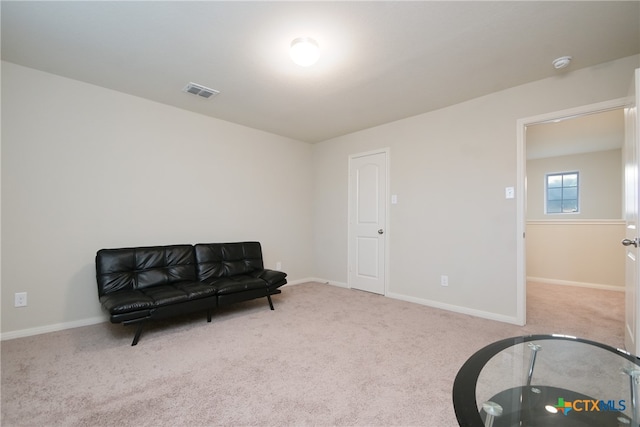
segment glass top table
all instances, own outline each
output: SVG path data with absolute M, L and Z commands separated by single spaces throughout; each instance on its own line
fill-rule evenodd
M 640 426 L 640 359 L 624 351 L 596 342 L 563 335 L 532 335 L 505 339 L 486 346 L 469 358 L 460 369 L 455 379 L 453 389 L 453 405 L 459 425 L 472 427 L 533 426 L 596 426 L 601 427 Z

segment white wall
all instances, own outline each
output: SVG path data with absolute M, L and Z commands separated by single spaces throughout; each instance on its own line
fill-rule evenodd
M 516 321 L 516 201 L 504 199 L 504 187 L 516 185 L 517 163 L 516 152 L 518 119 L 614 99 L 626 96 L 634 69 L 640 66 L 640 57 L 635 56 L 517 87 L 425 114 L 333 139 L 313 146 L 314 176 L 314 275 L 340 283 L 347 283 L 347 157 L 351 154 L 390 146 L 390 194 L 398 194 L 398 204 L 391 206 L 390 228 L 387 235 L 390 246 L 390 281 L 388 293 L 397 297 L 508 321 Z M 449 287 L 440 287 L 440 274 L 449 274 Z
M 537 159 L 527 161 L 527 219 L 535 220 L 622 219 L 623 157 L 621 149 Z M 579 201 L 580 213 L 545 215 L 545 184 L 546 174 L 579 171 Z
M 528 280 L 532 281 L 624 290 L 625 252 L 620 243 L 625 234 L 625 223 L 622 219 L 623 156 L 620 149 L 527 160 L 527 194 L 526 259 Z M 580 213 L 545 215 L 545 174 L 578 170 L 580 174 Z
M 313 276 L 338 283 L 347 282 L 347 155 L 390 146 L 390 194 L 398 194 L 399 204 L 391 206 L 388 240 L 390 247 L 389 295 L 508 321 L 516 317 L 516 203 L 504 198 L 504 187 L 516 185 L 516 123 L 517 119 L 626 96 L 632 71 L 640 65 L 638 55 L 510 89 L 432 112 L 330 140 L 313 146 L 16 65 L 2 62 L 2 337 L 21 330 L 37 330 L 91 321 L 103 316 L 97 301 L 93 256 L 102 247 L 255 239 L 263 242 L 268 267 L 280 260 L 292 280 Z M 13 293 L 28 291 L 29 307 L 13 308 Z M 449 288 L 439 286 L 439 275 L 449 274 Z
M 17 331 L 44 330 L 97 321 L 104 317 L 98 301 L 93 257 L 99 248 L 185 243 L 257 240 L 262 242 L 266 266 L 273 268 L 279 260 L 292 281 L 306 277 L 311 270 L 312 184 L 310 145 L 61 77 L 2 62 L 2 334 L 6 337 Z M 28 292 L 28 307 L 13 308 L 14 292 Z
M 528 280 L 537 282 L 599 288 L 623 291 L 625 284 L 625 251 L 620 242 L 625 237 L 626 227 L 624 220 L 589 220 L 557 221 L 547 220 L 545 221 L 528 221 L 526 231 L 527 235 L 526 246 Z

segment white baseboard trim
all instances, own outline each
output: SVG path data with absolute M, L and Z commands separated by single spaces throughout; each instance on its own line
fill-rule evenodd
M 3 341 L 12 339 L 21 338 L 69 329 L 85 326 L 108 322 L 109 320 L 107 317 L 102 316 L 98 317 L 90 318 L 75 321 L 67 322 L 20 330 L 7 332 L 0 335 L 0 341 Z
M 312 277 L 308 277 L 310 278 L 306 278 L 292 281 L 289 282 L 285 285 L 283 286 L 295 285 L 312 282 L 317 283 L 328 284 L 334 286 L 346 288 L 348 288 L 347 284 L 345 283 L 333 281 L 328 280 L 319 278 Z
M 391 292 L 388 292 L 385 296 L 391 298 L 427 306 L 457 313 L 464 314 L 496 321 L 523 326 L 514 315 L 514 317 L 501 315 L 494 313 L 472 309 L 425 299 L 408 296 Z M 331 281 L 319 278 L 308 278 L 301 282 L 317 282 L 345 288 L 349 288 L 347 283 Z
M 302 278 L 304 279 L 300 279 L 291 281 L 288 280 L 287 284 L 286 284 L 281 287 L 285 287 L 297 285 L 314 281 L 314 279 L 310 278 Z
M 324 283 L 334 286 L 349 289 L 349 287 L 347 283 L 332 281 L 327 281 Z
M 431 307 L 440 309 L 461 314 L 471 315 L 472 316 L 516 325 L 523 326 L 517 319 L 515 316 L 507 316 L 489 312 L 444 303 L 436 301 L 419 298 L 393 293 L 387 293 L 387 297 Z
M 528 281 L 546 284 L 569 286 L 588 288 L 621 292 L 625 292 L 625 287 L 612 285 L 581 282 L 569 281 L 564 280 L 543 278 L 537 277 L 533 277 L 527 276 L 526 280 Z
M 2 333 L 0 335 L 0 341 L 2 341 L 32 336 L 69 329 L 102 323 L 109 322 L 108 316 L 103 316 L 101 317 L 97 317 L 68 322 L 54 324 Z M 314 278 L 303 278 L 305 279 L 294 280 L 283 286 L 291 286 L 304 283 L 313 282 L 330 283 L 325 280 Z
M 516 317 L 506 316 L 474 309 L 404 295 L 390 292 L 386 296 L 391 298 L 449 311 L 502 322 L 519 325 Z M 106 316 L 97 317 L 62 323 L 8 332 L 0 334 L 0 341 L 20 338 L 96 324 L 110 321 Z M 551 281 L 547 279 L 529 277 L 526 279 L 537 282 L 588 287 L 602 289 L 606 289 L 618 291 L 623 291 L 625 289 L 607 285 L 585 284 L 577 284 L 577 282 L 555 281 Z M 349 288 L 346 283 L 328 280 L 320 278 L 311 277 L 289 281 L 284 287 L 313 282 L 344 288 Z

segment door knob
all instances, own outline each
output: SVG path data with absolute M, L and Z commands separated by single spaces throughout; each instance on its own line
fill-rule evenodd
M 379 233 L 380 235 L 384 233 L 383 229 L 379 229 L 378 231 L 378 235 Z
M 622 240 L 621 244 L 625 246 L 629 246 L 633 245 L 634 247 L 638 247 L 638 240 L 637 238 L 633 240 L 627 239 Z

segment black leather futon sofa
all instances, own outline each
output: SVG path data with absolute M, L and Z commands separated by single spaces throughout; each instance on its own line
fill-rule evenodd
M 266 296 L 271 310 L 275 309 L 270 296 L 281 292 L 280 287 L 286 283 L 286 273 L 264 268 L 260 242 L 238 242 L 234 243 L 221 243 L 104 249 L 98 251 L 96 257 L 96 271 L 99 299 L 102 306 L 109 314 L 111 323 L 138 324 L 132 345 L 137 344 L 146 321 L 161 319 L 196 311 L 207 311 L 207 321 L 211 323 L 211 313 L 214 308 Z

